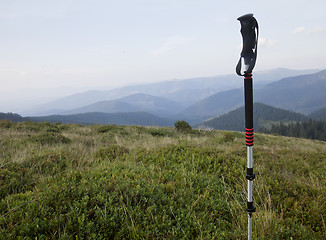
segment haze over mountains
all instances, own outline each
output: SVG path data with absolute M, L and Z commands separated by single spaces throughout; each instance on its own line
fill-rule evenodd
M 102 101 L 79 108 L 62 112 L 64 115 L 71 114 L 79 113 L 96 112 L 113 113 L 118 112 L 135 112 L 144 111 L 161 116 L 165 116 L 177 113 L 183 108 L 180 104 L 174 101 L 161 97 L 157 97 L 147 94 L 137 93 L 116 100 Z
M 132 124 L 165 126 L 172 125 L 175 120 L 188 120 L 193 126 L 203 121 L 229 112 L 243 105 L 243 78 L 233 75 L 167 81 L 151 84 L 130 86 L 111 90 L 93 90 L 71 95 L 37 107 L 20 114 L 39 117 L 30 118 L 39 121 L 43 120 L 66 122 L 74 122 L 89 124 L 96 123 L 107 124 L 111 123 L 128 125 Z M 306 115 L 326 107 L 326 70 L 320 71 L 315 70 L 297 71 L 285 69 L 277 69 L 264 72 L 258 72 L 254 74 L 254 101 L 276 107 L 301 113 Z M 139 121 L 141 115 L 144 115 L 144 122 Z M 95 121 L 94 115 L 98 116 Z
M 284 78 L 278 81 L 268 84 L 261 88 L 257 89 L 254 88 L 254 101 L 281 108 L 305 114 L 309 114 L 321 108 L 326 106 L 326 70 L 323 70 L 314 74 L 310 74 Z M 219 115 L 243 105 L 243 89 L 234 89 L 229 91 L 218 93 L 200 101 L 184 110 L 182 114 L 189 118 L 195 114 L 197 116 L 201 116 L 201 119 L 205 119 Z
M 124 97 L 140 93 L 150 95 L 157 97 L 162 97 L 175 102 L 182 107 L 185 108 L 214 94 L 236 88 L 242 88 L 243 83 L 241 78 L 235 74 L 229 74 L 220 76 L 196 78 L 180 80 L 172 80 L 149 84 L 129 86 L 110 90 L 91 90 L 67 96 L 45 104 L 41 104 L 35 107 L 23 110 L 17 112 L 26 116 L 43 116 L 53 114 L 64 114 L 65 111 L 81 108 L 98 102 L 105 101 L 118 100 Z M 300 70 L 278 69 L 267 71 L 255 73 L 254 78 L 255 87 L 258 88 L 267 84 L 281 79 L 281 78 L 317 72 L 317 70 Z

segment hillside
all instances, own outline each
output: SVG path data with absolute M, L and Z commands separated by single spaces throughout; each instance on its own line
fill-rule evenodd
M 309 117 L 317 120 L 322 120 L 326 121 L 326 107 L 319 109 L 316 111 L 310 114 Z
M 256 88 L 256 80 L 258 77 L 254 76 L 254 101 L 281 108 L 288 110 L 299 112 L 304 114 L 308 114 L 321 108 L 326 106 L 326 70 L 312 74 L 296 76 L 282 79 L 260 88 Z M 189 119 L 198 118 L 198 116 L 205 118 L 214 117 L 218 115 L 226 113 L 244 104 L 243 88 L 241 88 L 217 93 L 202 100 L 190 106 L 181 113 L 181 114 Z M 242 87 L 243 82 L 239 79 Z
M 139 112 L 117 113 L 112 113 L 90 112 L 92 113 L 87 113 L 67 115 L 53 115 L 41 117 L 26 117 L 25 120 L 31 120 L 29 121 L 39 122 L 46 121 L 52 123 L 60 122 L 61 123 L 73 123 L 86 125 L 95 124 L 106 124 L 129 125 L 152 126 L 173 126 L 173 121 L 167 119 L 161 118 L 151 114 L 144 112 Z
M 139 94 L 135 94 L 131 95 L 118 99 L 119 101 L 127 103 L 142 110 L 143 111 L 155 114 L 161 116 L 165 116 L 174 114 L 178 112 L 183 108 L 178 102 L 167 99 L 168 98 L 159 97 L 147 94 L 137 93 Z
M 210 117 L 219 115 L 229 111 L 231 109 L 237 108 L 242 105 L 243 97 L 243 89 L 235 89 L 226 91 L 216 94 L 202 100 L 190 106 L 183 111 L 178 114 L 188 120 L 198 121 L 206 119 Z
M 83 107 L 66 111 L 61 112 L 62 115 L 80 114 L 83 113 L 100 112 L 105 113 L 115 113 L 136 112 L 142 110 L 127 103 L 120 101 L 116 100 L 114 101 L 105 101 L 97 102 L 93 104 L 87 105 Z
M 260 103 L 254 103 L 253 113 L 254 115 L 254 123 L 255 129 L 259 131 L 260 129 L 269 128 L 273 124 L 277 123 L 281 121 L 285 122 L 294 121 L 305 121 L 309 119 L 306 116 L 302 114 L 270 106 Z M 245 124 L 245 114 L 244 106 L 241 107 L 215 118 L 213 118 L 198 124 L 200 126 L 223 130 L 230 130 L 243 131 Z
M 195 131 L 187 133 L 180 133 L 171 128 L 153 128 L 134 126 L 88 126 L 25 122 L 11 123 L 0 121 L 1 148 L 0 177 L 0 239 L 167 239 L 246 239 L 247 233 L 246 193 L 247 183 L 245 178 L 246 154 L 244 134 L 236 132 L 208 131 Z M 324 175 L 326 171 L 326 142 L 257 134 L 254 149 L 254 170 L 256 174 L 253 194 L 257 211 L 253 216 L 253 239 L 323 239 L 326 233 L 324 221 L 326 217 L 326 184 Z
M 65 115 L 69 115 L 74 114 L 95 112 L 110 113 L 116 113 L 139 112 L 146 112 L 160 116 L 168 116 L 174 114 L 183 108 L 176 102 L 160 97 L 153 96 L 148 94 L 140 94 L 134 94 L 121 98 L 114 100 L 106 101 L 102 101 L 91 104 L 78 108 L 65 111 L 61 111 L 60 114 Z
M 326 70 L 324 70 L 314 74 L 304 75 L 293 77 L 286 78 L 281 80 L 267 85 L 261 89 L 256 92 L 255 99 L 260 102 L 270 105 L 306 114 L 309 114 L 321 108 L 326 106 Z
M 310 118 L 309 121 L 301 122 L 290 122 L 285 124 L 282 122 L 277 123 L 272 125 L 270 129 L 266 130 L 265 133 L 269 133 L 278 134 L 283 136 L 296 137 L 312 139 L 326 141 L 326 122 L 324 121 L 318 120 L 314 120 Z
M 62 113 L 62 112 L 79 108 L 101 101 L 108 100 L 108 96 L 107 92 L 103 91 L 95 90 L 85 91 L 87 92 L 78 93 L 64 97 L 48 103 L 39 104 L 39 105 L 33 108 L 29 108 L 23 112 L 22 110 L 22 115 L 27 116 L 43 116 Z

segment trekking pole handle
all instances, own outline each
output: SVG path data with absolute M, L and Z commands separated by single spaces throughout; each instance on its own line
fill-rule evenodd
M 253 14 L 247 14 L 238 18 L 237 20 L 239 20 L 241 25 L 241 29 L 240 31 L 242 35 L 243 43 L 243 47 L 240 56 L 240 58 L 236 67 L 236 71 L 238 75 L 243 76 L 244 76 L 251 73 L 255 65 L 256 61 L 257 54 L 258 32 L 258 24 L 256 20 L 253 16 Z
M 253 84 L 251 72 L 250 74 L 246 74 L 244 80 L 244 84 L 245 104 L 245 118 L 246 138 L 246 145 L 248 146 L 252 146 L 253 144 L 253 136 L 254 132 L 253 125 Z

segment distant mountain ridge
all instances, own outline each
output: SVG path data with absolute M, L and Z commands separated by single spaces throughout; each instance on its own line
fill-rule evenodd
M 151 126 L 173 126 L 173 121 L 168 119 L 164 119 L 148 113 L 144 112 L 115 113 L 90 112 L 91 113 L 86 113 L 67 115 L 55 115 L 39 117 L 26 117 L 25 120 L 28 120 L 38 122 L 46 121 L 52 123 L 60 122 L 61 123 L 73 123 L 85 125 L 98 124 L 107 125 L 111 124 L 122 125 L 128 125 Z
M 182 107 L 185 108 L 216 93 L 242 87 L 242 80 L 235 74 L 231 74 L 227 75 L 223 75 L 210 77 L 194 78 L 189 79 L 164 81 L 156 83 L 129 86 L 118 88 L 111 90 L 93 90 L 71 95 L 45 104 L 42 104 L 35 108 L 20 113 L 26 116 L 42 116 L 54 114 L 60 114 L 64 112 L 80 108 L 99 102 L 117 100 L 130 95 L 139 94 L 146 94 L 157 97 L 161 97 L 175 102 Z M 260 72 L 256 72 L 254 77 L 255 81 L 255 86 L 259 88 L 269 83 L 285 77 L 315 72 L 318 70 L 300 70 L 278 69 Z
M 219 92 L 201 100 L 186 108 L 178 102 L 165 98 L 142 93 L 137 93 L 113 100 L 105 101 L 101 101 L 78 108 L 65 111 L 58 111 L 55 113 L 64 115 L 71 114 L 94 112 L 114 113 L 123 112 L 131 112 L 144 111 L 162 117 L 174 119 L 184 119 L 193 124 L 206 119 L 223 114 L 242 105 L 243 103 L 243 88 L 241 83 L 241 88 Z M 254 100 L 265 104 L 308 114 L 322 107 L 326 106 L 326 96 L 324 93 L 326 90 L 326 70 L 313 74 L 296 76 L 282 79 L 257 89 L 254 80 Z M 168 85 L 172 88 L 175 83 L 171 82 Z M 195 79 L 191 81 L 195 81 L 195 86 L 199 86 Z M 243 82 L 241 78 L 237 77 L 239 82 Z M 205 83 L 209 85 L 211 80 Z
M 308 120 L 308 117 L 300 113 L 295 112 L 273 107 L 260 103 L 254 103 L 253 110 L 254 120 L 253 118 L 255 129 L 258 130 L 267 127 L 273 123 L 283 121 L 304 121 Z M 207 120 L 198 124 L 198 126 L 205 127 L 222 130 L 228 130 L 243 131 L 245 124 L 245 114 L 244 106 L 241 107 L 220 116 Z
M 196 103 L 183 110 L 179 115 L 189 121 L 195 121 L 202 120 L 228 112 L 231 109 L 237 108 L 243 104 L 243 89 L 234 89 L 215 94 Z
M 160 116 L 165 116 L 174 114 L 181 110 L 182 108 L 178 103 L 171 100 L 166 99 L 162 97 L 158 97 L 147 94 L 134 94 L 116 100 L 106 101 L 102 101 L 79 108 L 74 109 L 60 113 L 66 115 L 72 114 L 92 112 L 114 113 L 131 112 L 146 112 Z
M 326 121 L 326 107 L 325 107 L 323 108 L 322 108 L 310 114 L 309 117 L 314 119 L 317 120 L 322 120 Z
M 23 117 L 14 113 L 0 113 L 0 120 L 6 119 L 15 122 L 29 121 L 40 122 L 45 121 L 53 123 L 59 122 L 64 123 L 73 123 L 85 125 L 98 124 L 134 125 L 147 126 L 173 126 L 176 119 L 166 119 L 144 112 L 109 113 L 95 112 L 66 115 L 54 115 L 39 117 Z M 262 129 L 267 129 L 281 121 L 285 123 L 298 121 L 305 122 L 309 119 L 322 120 L 326 121 L 326 108 L 323 108 L 307 116 L 302 114 L 270 106 L 260 103 L 254 103 L 254 124 L 256 131 Z M 224 114 L 207 120 L 197 124 L 195 127 L 214 128 L 214 129 L 229 130 L 243 131 L 244 127 L 244 106 L 243 106 Z M 5 127 L 7 123 L 5 122 L 1 126 Z
M 148 124 L 150 118 L 156 118 L 155 122 L 159 127 L 162 122 L 163 126 L 170 126 L 177 120 L 185 120 L 194 125 L 207 119 L 215 118 L 240 107 L 244 104 L 243 87 L 243 78 L 236 76 L 236 85 L 241 87 L 218 92 L 203 99 L 187 107 L 178 101 L 175 101 L 168 98 L 145 93 L 137 93 L 137 89 L 147 91 L 151 88 L 155 93 L 166 94 L 181 94 L 183 90 L 179 87 L 189 85 L 183 93 L 190 91 L 196 92 L 196 87 L 201 91 L 207 90 L 207 86 L 216 86 L 215 77 L 207 78 L 180 80 L 147 85 L 133 86 L 122 88 L 116 92 L 108 91 L 90 91 L 74 95 L 69 97 L 64 110 L 59 108 L 52 110 L 55 114 L 51 114 L 51 109 L 43 109 L 49 116 L 30 118 L 33 119 L 50 119 L 51 122 L 54 119 L 71 122 L 73 118 L 77 123 L 90 124 L 95 123 L 106 124 L 108 117 L 107 115 L 99 115 L 99 113 L 110 114 L 111 119 L 116 119 L 115 124 L 132 124 L 138 122 L 141 115 L 148 119 L 140 125 Z M 307 115 L 326 106 L 326 69 L 313 74 L 308 74 L 285 78 L 268 84 L 259 84 L 259 74 L 255 74 L 254 79 L 254 101 L 267 105 L 287 110 L 303 113 Z M 134 93 L 112 100 L 97 101 L 98 99 L 109 98 L 122 93 L 133 92 Z M 235 85 L 230 77 L 230 83 L 223 82 L 225 88 Z M 72 108 L 76 99 L 83 105 L 80 107 Z M 68 98 L 64 98 L 60 104 L 55 106 L 59 107 Z M 94 120 L 92 115 L 98 116 L 100 120 Z M 226 80 L 226 77 L 220 76 L 220 80 Z M 90 98 L 94 102 L 95 103 L 88 103 Z M 200 83 L 201 79 L 205 79 L 204 83 Z M 314 113 L 323 115 L 324 114 L 321 109 L 321 113 Z M 194 94 L 194 98 L 199 97 Z M 266 121 L 262 117 L 260 120 Z M 121 122 L 116 121 L 119 118 Z M 108 93 L 112 94 L 108 97 Z M 128 117 L 128 121 L 124 120 Z
M 102 101 L 82 107 L 70 110 L 61 112 L 62 113 L 58 115 L 65 115 L 78 114 L 94 112 L 111 113 L 115 113 L 136 112 L 142 110 L 127 103 L 117 100 L 113 100 L 111 101 Z
M 127 103 L 135 107 L 139 108 L 143 111 L 145 111 L 159 115 L 169 115 L 177 113 L 184 108 L 177 102 L 166 98 L 154 96 L 148 94 L 138 93 L 139 94 L 135 94 L 131 95 L 118 99 L 119 101 Z
M 262 88 L 256 89 L 254 84 L 254 101 L 277 107 L 302 113 L 309 114 L 321 108 L 326 106 L 326 69 L 317 73 L 286 78 L 280 80 L 266 85 Z M 223 114 L 242 105 L 244 100 L 243 88 L 218 93 L 208 97 L 190 106 L 183 111 L 181 115 L 188 119 L 197 119 L 199 115 L 201 119 L 214 117 L 218 115 Z
M 326 70 L 323 70 L 314 74 L 304 75 L 293 77 L 286 78 L 281 80 L 267 85 L 261 89 L 257 90 L 255 97 L 257 101 L 270 105 L 299 112 L 306 114 L 309 114 L 321 108 L 326 106 Z

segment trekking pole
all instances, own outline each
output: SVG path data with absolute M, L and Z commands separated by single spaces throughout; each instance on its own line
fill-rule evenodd
M 253 204 L 252 189 L 253 191 L 253 180 L 255 179 L 255 175 L 253 172 L 253 159 L 252 155 L 253 137 L 253 99 L 252 76 L 252 71 L 255 65 L 257 53 L 258 29 L 258 24 L 256 20 L 253 16 L 253 14 L 247 14 L 238 18 L 241 24 L 241 32 L 243 40 L 243 48 L 240 55 L 240 59 L 236 67 L 236 73 L 241 76 L 244 76 L 244 84 L 245 106 L 245 121 L 246 135 L 247 157 L 247 169 L 246 178 L 248 182 L 248 197 L 247 201 L 248 223 L 248 240 L 252 240 L 252 213 L 256 211 L 256 209 Z

